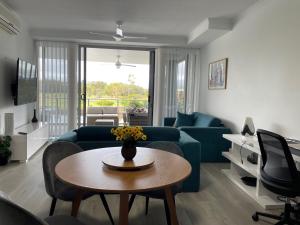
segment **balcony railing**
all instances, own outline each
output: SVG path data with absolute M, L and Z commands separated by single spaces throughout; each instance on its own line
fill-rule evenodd
M 144 98 L 145 99 L 141 99 L 117 98 L 88 98 L 86 99 L 87 105 L 87 107 L 92 106 L 108 106 L 127 107 L 141 107 L 148 108 L 148 99 Z
M 144 108 L 147 112 L 148 110 L 148 99 L 144 98 L 145 99 L 121 98 L 87 98 L 86 101 L 86 111 L 87 109 L 87 112 L 89 107 L 117 107 L 117 112 L 119 120 L 120 125 L 124 124 L 126 115 L 127 109 L 132 108 Z
M 47 98 L 47 100 L 44 104 L 42 108 L 40 108 L 40 120 L 49 123 L 49 129 L 51 136 L 55 137 L 60 135 L 67 131 L 68 125 L 68 99 L 66 98 L 54 97 L 52 98 Z M 127 99 L 119 98 L 87 98 L 86 105 L 87 105 L 86 110 L 90 107 L 104 107 L 102 106 L 111 107 L 117 107 L 117 112 L 119 120 L 119 125 L 124 125 L 124 117 L 126 117 L 126 110 L 130 108 L 145 108 L 145 110 L 148 110 L 148 99 L 133 99 L 125 98 Z M 83 122 L 83 111 L 81 111 L 81 116 L 80 121 Z M 81 105 L 81 109 L 83 109 L 83 105 Z

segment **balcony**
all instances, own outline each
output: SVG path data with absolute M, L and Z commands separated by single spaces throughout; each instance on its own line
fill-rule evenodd
M 86 125 L 111 125 L 120 126 L 118 125 L 145 126 L 152 124 L 148 115 L 148 99 L 142 99 L 108 98 L 87 98 L 86 115 Z M 83 116 L 82 119 L 83 122 Z
M 87 114 L 86 125 L 111 125 L 120 126 L 124 125 L 139 126 L 144 126 L 151 125 L 150 117 L 148 115 L 148 100 L 146 99 L 101 98 L 87 98 Z M 46 102 L 44 103 L 44 107 L 40 108 L 40 115 L 39 120 L 42 121 L 47 122 L 49 126 L 49 131 L 50 137 L 57 137 L 68 131 L 69 114 L 68 113 L 68 99 L 66 98 L 52 97 L 54 98 L 48 98 Z M 81 110 L 80 121 L 80 125 L 82 126 L 84 120 L 83 111 Z M 107 114 L 115 114 L 113 115 L 103 115 L 107 112 L 111 112 Z M 83 105 L 82 104 L 80 108 L 83 109 Z M 145 108 L 145 112 L 141 111 Z M 106 112 L 102 110 L 105 108 Z M 134 108 L 137 111 L 133 111 Z M 96 123 L 97 118 L 98 122 Z M 105 120 L 107 120 L 105 124 Z

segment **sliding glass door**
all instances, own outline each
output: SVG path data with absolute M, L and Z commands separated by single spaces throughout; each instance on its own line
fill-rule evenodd
M 84 46 L 80 48 L 80 69 L 81 83 L 79 86 L 81 104 L 78 113 L 78 120 L 79 126 L 94 125 L 98 126 L 111 125 L 119 126 L 120 125 L 136 125 L 145 126 L 152 125 L 153 99 L 154 62 L 155 58 L 154 51 L 142 49 L 123 49 L 86 47 Z

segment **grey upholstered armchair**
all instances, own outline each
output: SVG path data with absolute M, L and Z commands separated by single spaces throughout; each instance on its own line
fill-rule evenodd
M 80 152 L 83 151 L 79 146 L 73 143 L 61 141 L 62 142 L 57 142 L 53 143 L 46 148 L 43 155 L 43 165 L 44 179 L 46 191 L 52 198 L 52 201 L 49 216 L 53 216 L 55 208 L 57 199 L 65 201 L 72 201 L 75 199 L 76 189 L 62 182 L 56 177 L 55 172 L 55 167 L 58 162 L 67 157 Z M 88 192 L 83 195 L 83 200 L 88 198 L 94 195 L 99 194 L 106 211 L 112 224 L 114 224 L 112 216 L 108 205 L 105 197 L 103 193 Z
M 42 220 L 20 206 L 14 203 L 6 198 L 0 196 L 0 224 L 3 225 L 21 225 L 19 224 L 26 225 L 85 225 L 76 219 L 72 217 L 68 216 L 61 216 L 63 215 L 49 217 L 44 220 Z

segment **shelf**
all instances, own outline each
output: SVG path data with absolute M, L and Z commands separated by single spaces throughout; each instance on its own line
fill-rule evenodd
M 235 184 L 245 192 L 251 197 L 255 199 L 256 201 L 256 187 L 253 187 L 245 185 L 241 180 L 239 176 L 235 175 L 228 169 L 223 169 L 222 172 Z
M 257 138 L 256 136 L 243 136 L 240 134 L 223 134 L 223 138 L 230 141 L 235 144 L 239 146 L 243 146 L 243 148 L 255 153 L 257 153 L 258 155 L 262 155 L 261 154 Z M 298 149 L 300 152 L 300 144 L 296 144 L 288 143 L 289 147 L 293 148 L 297 151 Z M 300 162 L 300 156 L 295 154 L 292 154 L 294 159 L 296 162 Z
M 284 203 L 277 200 L 275 200 L 268 196 L 257 196 L 256 193 L 256 187 L 253 187 L 245 185 L 242 181 L 238 175 L 234 174 L 228 169 L 224 169 L 223 168 L 222 173 L 228 177 L 228 179 L 236 185 L 253 199 L 266 210 L 277 209 L 281 209 L 284 205 Z
M 223 138 L 228 140 L 232 142 L 232 146 L 229 152 L 222 152 L 222 155 L 226 158 L 231 162 L 231 166 L 229 170 L 221 170 L 229 179 L 232 182 L 236 185 L 246 193 L 260 205 L 265 209 L 282 209 L 284 203 L 277 200 L 275 194 L 267 190 L 263 185 L 260 179 L 259 172 L 259 166 L 261 163 L 261 154 L 257 138 L 256 136 L 243 136 L 240 134 L 223 134 Z M 242 182 L 241 177 L 246 175 L 249 174 L 257 178 L 257 187 L 252 187 L 247 185 Z M 251 153 L 248 152 L 257 153 L 258 155 L 258 164 L 253 164 L 247 161 L 246 157 Z M 300 161 L 300 156 L 293 154 L 294 160 L 299 163 Z M 241 162 L 241 158 L 241 154 L 243 158 L 243 163 Z
M 46 124 L 41 122 L 36 122 L 38 123 L 30 123 L 23 125 L 19 127 L 14 130 L 15 135 L 18 135 L 19 133 L 20 132 L 28 134 L 33 132 L 37 130 L 46 126 Z
M 238 146 L 243 146 L 243 148 L 247 149 L 252 152 L 256 153 L 259 155 L 261 154 L 257 139 L 255 136 L 246 137 L 239 134 L 223 134 L 223 138 L 224 138 L 230 141 L 235 144 L 240 145 Z
M 289 144 L 289 146 L 297 150 L 300 150 L 300 144 L 298 143 L 296 144 Z
M 248 173 L 255 177 L 257 177 L 257 165 L 249 163 L 247 160 L 248 159 L 245 159 L 243 165 L 240 160 L 240 159 L 233 155 L 232 153 L 228 152 L 222 152 L 222 155 L 233 163 L 238 166 L 242 169 L 246 171 Z

